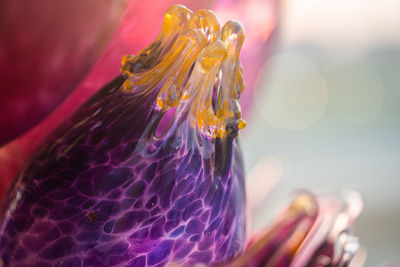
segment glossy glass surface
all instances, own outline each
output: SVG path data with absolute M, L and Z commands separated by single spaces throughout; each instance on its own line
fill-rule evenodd
M 182 6 L 172 6 L 166 15 L 162 31 L 156 41 L 137 56 L 124 57 L 121 70 L 123 74 L 104 87 L 58 128 L 35 153 L 19 174 L 2 207 L 0 227 L 0 254 L 4 267 L 19 264 L 51 264 L 59 266 L 109 266 L 117 264 L 133 266 L 163 266 L 169 262 L 188 264 L 200 262 L 207 263 L 228 261 L 242 250 L 245 239 L 245 195 L 243 167 L 237 140 L 238 130 L 243 127 L 238 99 L 243 86 L 238 56 L 244 36 L 240 23 L 230 21 L 222 28 L 222 39 L 218 39 L 220 29 L 214 13 L 202 9 L 194 14 Z M 162 117 L 172 108 L 177 109 L 169 125 L 159 137 L 156 130 Z

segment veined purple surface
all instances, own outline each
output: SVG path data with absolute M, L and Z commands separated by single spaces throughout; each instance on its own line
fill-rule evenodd
M 245 239 L 245 193 L 241 155 L 236 137 L 240 126 L 236 101 L 242 88 L 240 65 L 237 60 L 242 40 L 235 43 L 237 33 L 243 32 L 238 23 L 229 21 L 222 31 L 222 41 L 214 39 L 219 33 L 212 13 L 203 10 L 194 14 L 179 6 L 174 6 L 170 12 L 174 11 L 174 27 L 168 24 L 157 40 L 138 56 L 130 59 L 123 74 L 102 89 L 56 130 L 26 164 L 17 177 L 2 207 L 0 221 L 0 265 L 10 266 L 164 266 L 170 262 L 183 264 L 223 262 L 236 256 L 242 249 Z M 172 122 L 162 137 L 155 134 L 160 119 L 173 104 L 178 108 Z M 167 36 L 163 35 L 169 27 L 180 30 Z M 171 96 L 172 91 L 183 98 L 176 103 Z M 206 113 L 214 106 L 215 113 Z M 171 87 L 171 79 L 178 82 Z

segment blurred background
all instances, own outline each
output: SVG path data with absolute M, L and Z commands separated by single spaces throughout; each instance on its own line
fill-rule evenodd
M 259 190 L 261 177 L 268 176 L 271 186 L 278 183 L 263 202 L 263 208 L 254 208 L 252 224 L 254 231 L 259 230 L 278 209 L 282 201 L 298 188 L 306 188 L 318 193 L 340 193 L 345 187 L 361 190 L 365 203 L 364 210 L 356 225 L 356 230 L 368 254 L 365 266 L 376 266 L 400 254 L 400 40 L 400 2 L 395 0 L 368 1 L 360 0 L 289 0 L 280 2 L 277 19 L 277 27 L 270 40 L 274 44 L 263 66 L 258 73 L 251 114 L 247 115 L 248 125 L 241 136 L 248 176 L 248 187 L 250 192 Z
M 368 254 L 365 266 L 378 266 L 400 255 L 400 99 L 400 0 L 210 0 L 204 1 L 187 0 L 179 2 L 194 10 L 205 8 L 214 10 L 222 23 L 232 18 L 242 22 L 246 30 L 246 39 L 241 55 L 247 88 L 241 99 L 244 117 L 249 124 L 240 134 L 247 172 L 247 180 L 252 233 L 265 227 L 295 190 L 304 188 L 319 194 L 339 194 L 347 188 L 358 189 L 364 197 L 365 207 L 355 226 L 363 248 Z M 0 72 L 2 85 L 0 92 L 0 145 L 6 144 L 0 149 L 0 200 L 6 191 L 17 170 L 44 136 L 99 88 L 118 74 L 122 54 L 135 54 L 156 38 L 167 6 L 178 2 L 170 0 L 157 1 L 157 6 L 150 1 L 130 0 L 109 0 L 100 2 L 92 0 L 51 1 L 47 0 L 33 1 L 5 0 L 0 0 Z

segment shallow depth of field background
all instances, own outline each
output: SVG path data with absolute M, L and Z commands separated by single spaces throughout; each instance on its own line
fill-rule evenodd
M 340 193 L 345 187 L 356 188 L 362 192 L 365 203 L 364 210 L 356 225 L 358 235 L 368 254 L 365 266 L 376 266 L 400 256 L 400 17 L 400 2 L 395 0 L 368 1 L 362 0 L 290 0 L 281 2 L 276 34 L 272 38 L 275 46 L 258 75 L 257 88 L 253 102 L 254 108 L 248 119 L 248 127 L 242 132 L 242 142 L 248 176 L 249 189 L 256 190 L 263 187 L 251 185 L 258 182 L 260 173 L 271 182 L 279 182 L 264 202 L 264 207 L 253 212 L 252 230 L 257 230 L 264 226 L 277 211 L 283 200 L 288 199 L 293 191 L 299 188 L 307 188 L 318 193 Z

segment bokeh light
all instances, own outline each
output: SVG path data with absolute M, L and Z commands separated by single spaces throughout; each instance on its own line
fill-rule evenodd
M 270 124 L 278 128 L 294 130 L 307 128 L 320 119 L 327 107 L 328 97 L 325 81 L 311 61 L 302 56 L 291 53 L 282 53 L 274 56 L 267 61 L 259 75 L 259 87 L 258 94 L 255 95 L 255 104 L 258 110 L 266 120 Z

